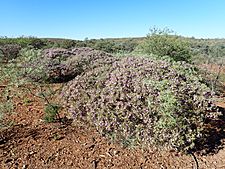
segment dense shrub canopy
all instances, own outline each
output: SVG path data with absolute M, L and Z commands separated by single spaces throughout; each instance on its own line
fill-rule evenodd
M 193 67 L 184 63 L 169 63 L 162 61 L 156 61 L 143 58 L 136 58 L 130 57 L 114 63 L 112 66 L 106 66 L 98 67 L 87 72 L 81 76 L 78 76 L 67 84 L 62 91 L 62 96 L 64 103 L 76 120 L 84 120 L 89 122 L 95 126 L 101 133 L 121 141 L 126 144 L 136 143 L 137 144 L 153 145 L 166 148 L 174 148 L 185 151 L 194 147 L 194 142 L 198 139 L 202 137 L 202 132 L 205 118 L 210 115 L 210 111 L 215 107 L 212 103 L 210 90 L 205 85 L 201 83 Z
M 157 29 L 153 29 L 150 34 L 148 34 L 145 41 L 144 42 L 140 47 L 143 52 L 149 54 L 153 54 L 160 57 L 168 56 L 170 58 L 175 61 L 184 61 L 189 62 L 191 58 L 191 55 L 189 43 L 187 41 L 176 35 L 170 35 L 168 30 L 163 30 L 161 31 Z
M 84 47 L 84 48 L 65 49 L 57 48 L 46 49 L 42 51 L 40 56 L 35 57 L 33 60 L 28 62 L 25 66 L 31 70 L 26 73 L 28 77 L 35 81 L 59 82 L 65 82 L 70 80 L 87 70 L 103 65 L 112 64 L 116 59 L 107 53 L 96 50 L 89 48 Z

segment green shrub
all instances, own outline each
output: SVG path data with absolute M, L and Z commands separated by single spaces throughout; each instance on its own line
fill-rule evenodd
M 20 68 L 21 67 L 20 71 L 22 75 L 19 77 L 23 77 L 26 81 L 33 81 L 33 79 L 36 79 L 36 81 L 38 81 L 37 79 L 43 79 L 46 77 L 45 73 L 43 69 L 43 65 L 39 65 L 35 63 L 37 59 L 38 60 L 39 60 L 42 54 L 42 50 L 41 49 L 27 48 L 23 48 L 20 52 L 20 57 L 16 59 L 19 63 Z
M 47 105 L 44 110 L 45 114 L 44 118 L 45 122 L 49 123 L 56 122 L 58 119 L 59 121 L 59 114 L 60 106 L 56 104 L 52 104 L 51 103 L 47 104 Z
M 152 29 L 150 34 L 147 35 L 146 39 L 139 47 L 141 51 L 147 54 L 152 54 L 156 56 L 161 57 L 167 56 L 173 60 L 176 61 L 183 61 L 190 62 L 191 56 L 191 54 L 189 44 L 187 41 L 176 35 L 170 35 L 170 31 L 169 31 L 166 29 L 162 30 L 156 29 Z
M 212 96 L 209 88 L 205 85 L 201 83 L 201 79 L 195 70 L 191 65 L 183 63 L 170 63 L 163 61 L 156 61 L 144 58 L 139 58 L 129 57 L 116 62 L 111 66 L 100 67 L 91 70 L 69 82 L 64 88 L 62 92 L 63 103 L 76 120 L 83 120 L 88 122 L 95 126 L 99 132 L 127 144 L 135 144 L 148 145 L 165 148 L 174 148 L 183 151 L 192 149 L 195 145 L 195 141 L 203 137 L 203 131 L 205 119 L 211 115 L 211 111 L 214 111 L 215 107 L 212 102 Z

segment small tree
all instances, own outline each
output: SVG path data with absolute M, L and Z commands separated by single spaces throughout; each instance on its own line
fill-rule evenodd
M 184 40 L 180 37 L 176 35 L 172 35 L 173 31 L 170 30 L 166 28 L 162 30 L 157 28 L 152 28 L 154 29 L 150 29 L 150 33 L 147 35 L 146 39 L 142 45 L 141 43 L 141 49 L 142 49 L 144 53 L 157 55 L 158 56 L 160 57 L 167 56 L 173 60 L 176 61 L 184 61 L 189 62 L 191 58 L 191 54 L 188 42 Z

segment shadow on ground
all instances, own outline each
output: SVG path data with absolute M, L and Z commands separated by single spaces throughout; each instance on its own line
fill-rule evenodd
M 53 139 L 61 140 L 69 134 L 77 130 L 71 125 L 73 120 L 72 119 L 68 119 L 64 117 L 57 122 L 53 124 L 42 125 L 35 127 L 32 126 L 19 124 L 2 130 L 0 132 L 0 149 L 7 150 L 18 145 L 23 144 L 24 140 L 31 138 L 36 140 L 41 138 L 48 140 L 55 140 Z M 206 137 L 196 143 L 196 147 L 192 152 L 202 155 L 212 155 L 217 153 L 224 148 L 225 132 L 225 109 L 220 107 L 220 111 L 223 114 L 219 118 L 215 119 L 207 119 L 207 126 L 205 132 Z
M 225 133 L 225 109 L 223 108 L 219 108 L 219 111 L 223 114 L 216 119 L 208 119 L 206 123 L 207 123 L 207 126 L 204 133 L 206 136 L 206 137 L 196 143 L 196 147 L 193 151 L 202 155 L 210 154 L 212 155 L 218 153 L 219 150 L 223 149 L 224 145 Z
M 36 140 L 40 138 L 43 138 L 49 140 L 54 139 L 58 139 L 56 140 L 62 139 L 68 134 L 72 132 L 73 132 L 73 127 L 71 126 L 72 122 L 72 119 L 63 118 L 59 120 L 61 121 L 53 124 L 45 124 L 36 127 L 27 125 L 20 124 L 16 125 L 0 130 L 0 149 L 7 150 L 8 148 L 17 146 L 21 144 L 23 144 L 24 139 L 29 138 L 35 139 Z M 57 135 L 61 137 L 56 137 Z

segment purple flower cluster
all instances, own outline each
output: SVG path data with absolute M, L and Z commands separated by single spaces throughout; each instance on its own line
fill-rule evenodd
M 66 82 L 73 79 L 73 78 L 82 73 L 89 70 L 102 65 L 112 64 L 115 60 L 112 56 L 104 52 L 88 48 L 83 47 L 83 48 L 66 49 L 56 48 L 46 49 L 42 52 L 42 56 L 37 58 L 31 62 L 27 63 L 26 66 L 32 70 L 26 75 L 31 79 L 35 81 L 59 82 Z
M 160 146 L 164 148 L 175 148 L 181 150 L 187 150 L 193 147 L 194 141 L 202 136 L 202 131 L 205 119 L 215 107 L 212 102 L 210 91 L 205 85 L 201 83 L 199 78 L 191 65 L 183 63 L 170 63 L 163 61 L 157 61 L 139 57 L 127 57 L 113 63 L 111 66 L 105 65 L 91 69 L 80 75 L 66 85 L 62 92 L 63 104 L 68 107 L 70 112 L 74 115 L 75 120 L 85 120 L 96 126 L 99 132 L 105 135 L 112 136 L 116 136 L 116 139 L 123 141 L 128 140 L 139 144 Z

